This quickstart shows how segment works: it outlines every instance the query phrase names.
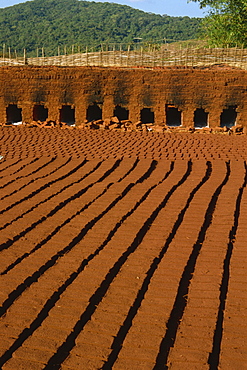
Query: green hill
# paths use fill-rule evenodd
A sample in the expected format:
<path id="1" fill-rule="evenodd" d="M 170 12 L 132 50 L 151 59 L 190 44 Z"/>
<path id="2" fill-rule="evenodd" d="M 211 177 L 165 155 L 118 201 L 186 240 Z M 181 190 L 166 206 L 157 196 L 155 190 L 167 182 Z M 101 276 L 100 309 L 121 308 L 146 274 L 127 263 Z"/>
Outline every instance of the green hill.
<path id="1" fill-rule="evenodd" d="M 132 42 L 134 38 L 142 38 L 142 42 L 155 42 L 166 39 L 170 42 L 172 41 L 192 39 L 196 38 L 197 31 L 199 27 L 201 19 L 199 18 L 161 16 L 152 13 L 148 13 L 125 6 L 113 3 L 104 3 L 74 0 L 35 0 L 2 9 L 0 9 L 0 45 L 5 44 L 7 50 L 10 46 L 12 50 L 16 49 L 19 53 L 25 47 L 28 53 L 35 52 L 36 48 L 44 47 L 47 55 L 54 55 L 57 51 L 58 45 L 63 46 L 80 45 L 80 47 L 90 46 L 89 47 L 100 45 L 101 42 L 115 43 L 128 43 Z"/>

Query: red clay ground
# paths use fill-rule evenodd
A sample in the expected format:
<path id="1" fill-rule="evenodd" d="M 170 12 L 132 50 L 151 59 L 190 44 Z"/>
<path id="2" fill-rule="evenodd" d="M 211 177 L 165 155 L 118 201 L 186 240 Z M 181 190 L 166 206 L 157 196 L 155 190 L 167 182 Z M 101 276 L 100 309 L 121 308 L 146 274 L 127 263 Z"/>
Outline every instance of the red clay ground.
<path id="1" fill-rule="evenodd" d="M 247 305 L 246 245 L 247 185 L 247 137 L 212 135 L 167 134 L 106 132 L 74 130 L 33 129 L 3 126 L 0 130 L 1 139 L 0 184 L 1 273 L 0 282 L 1 317 L 0 338 L 0 368 L 4 370 L 76 369 L 157 370 L 162 369 L 191 370 L 214 369 L 231 370 L 247 369 L 246 321 Z"/>

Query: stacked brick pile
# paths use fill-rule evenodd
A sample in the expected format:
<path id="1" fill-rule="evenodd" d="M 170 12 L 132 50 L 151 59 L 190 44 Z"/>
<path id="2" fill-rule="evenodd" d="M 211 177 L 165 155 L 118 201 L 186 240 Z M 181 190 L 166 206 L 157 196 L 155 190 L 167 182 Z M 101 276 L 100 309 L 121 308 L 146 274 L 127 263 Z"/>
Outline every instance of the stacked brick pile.
<path id="1" fill-rule="evenodd" d="M 145 124 L 140 121 L 133 123 L 129 120 L 120 120 L 116 117 L 111 117 L 113 118 L 102 120 L 97 120 L 89 122 L 87 120 L 82 124 L 78 126 L 74 125 L 70 125 L 64 122 L 59 121 L 47 120 L 43 122 L 39 121 L 33 121 L 30 123 L 24 123 L 20 126 L 30 127 L 47 128 L 55 128 L 70 129 L 75 128 L 89 130 L 104 130 L 128 132 L 129 131 L 154 132 L 163 133 L 161 132 L 174 133 L 183 133 L 206 134 L 227 134 L 229 135 L 234 134 L 239 135 L 247 133 L 247 128 L 239 124 L 231 127 L 232 128 L 224 127 L 213 127 L 215 128 L 207 127 L 197 129 L 191 126 L 189 127 L 178 126 L 158 125 L 151 123 L 145 123 Z M 11 123 L 0 123 L 0 126 L 11 126 Z"/>

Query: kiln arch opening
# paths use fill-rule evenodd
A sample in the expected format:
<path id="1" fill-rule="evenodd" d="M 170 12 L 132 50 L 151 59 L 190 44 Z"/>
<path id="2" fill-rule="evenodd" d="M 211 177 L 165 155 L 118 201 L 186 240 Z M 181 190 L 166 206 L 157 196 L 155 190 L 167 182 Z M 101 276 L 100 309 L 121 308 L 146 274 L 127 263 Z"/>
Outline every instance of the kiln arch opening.
<path id="1" fill-rule="evenodd" d="M 152 112 L 150 108 L 143 108 L 140 113 L 140 118 L 142 123 L 145 124 L 150 123 L 154 123 L 154 112 Z"/>
<path id="2" fill-rule="evenodd" d="M 172 105 L 166 105 L 166 124 L 169 126 L 181 126 L 182 122 L 182 118 L 181 111 L 176 107 Z"/>
<path id="3" fill-rule="evenodd" d="M 48 117 L 48 109 L 43 106 L 45 105 L 40 105 L 36 104 L 38 105 L 34 105 L 33 112 L 33 119 L 34 121 L 38 121 L 45 122 Z"/>
<path id="4" fill-rule="evenodd" d="M 86 119 L 90 122 L 96 120 L 102 119 L 102 110 L 100 106 L 95 102 L 95 103 L 89 105 L 87 110 Z"/>
<path id="5" fill-rule="evenodd" d="M 228 108 L 224 109 L 223 110 L 220 117 L 220 125 L 221 127 L 225 127 L 229 128 L 235 125 L 236 123 L 237 115 L 236 106 L 229 106 Z"/>
<path id="6" fill-rule="evenodd" d="M 113 115 L 117 117 L 120 121 L 124 120 L 128 120 L 129 118 L 129 110 L 128 110 L 125 108 L 118 105 L 117 105 L 114 110 Z"/>
<path id="7" fill-rule="evenodd" d="M 196 128 L 200 128 L 207 127 L 208 125 L 208 112 L 201 108 L 197 108 L 194 112 L 194 127 Z"/>
<path id="8" fill-rule="evenodd" d="M 63 122 L 69 125 L 71 125 L 75 124 L 75 109 L 70 106 L 71 105 L 63 105 L 61 109 L 60 110 L 60 122 Z"/>
<path id="9" fill-rule="evenodd" d="M 22 109 L 20 108 L 15 104 L 9 104 L 9 105 L 6 109 L 6 114 L 7 122 L 11 123 L 15 123 L 22 122 Z"/>

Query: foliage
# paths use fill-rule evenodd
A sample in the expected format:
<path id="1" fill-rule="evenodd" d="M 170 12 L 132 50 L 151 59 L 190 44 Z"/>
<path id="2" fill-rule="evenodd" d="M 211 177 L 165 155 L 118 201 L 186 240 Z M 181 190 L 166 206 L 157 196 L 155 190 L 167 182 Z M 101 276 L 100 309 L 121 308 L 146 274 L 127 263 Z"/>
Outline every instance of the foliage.
<path id="1" fill-rule="evenodd" d="M 153 42 L 166 39 L 171 41 L 191 39 L 195 38 L 201 19 L 199 18 L 161 16 L 156 14 L 148 13 L 125 6 L 113 3 L 104 3 L 74 0 L 35 0 L 2 9 L 0 9 L 0 44 L 6 44 L 6 48 L 16 49 L 18 52 L 22 52 L 25 47 L 28 53 L 35 51 L 38 48 L 45 48 L 46 55 L 55 55 L 59 45 L 63 51 L 64 46 L 80 45 L 80 47 L 100 45 L 102 42 L 115 43 L 128 43 L 132 42 L 134 38 L 141 38 L 145 42 Z"/>
<path id="2" fill-rule="evenodd" d="M 206 34 L 210 45 L 218 46 L 223 47 L 230 46 L 242 46 L 247 47 L 247 0 L 192 0 L 199 2 L 201 7 L 210 6 L 209 14 L 202 23 L 202 28 Z"/>

